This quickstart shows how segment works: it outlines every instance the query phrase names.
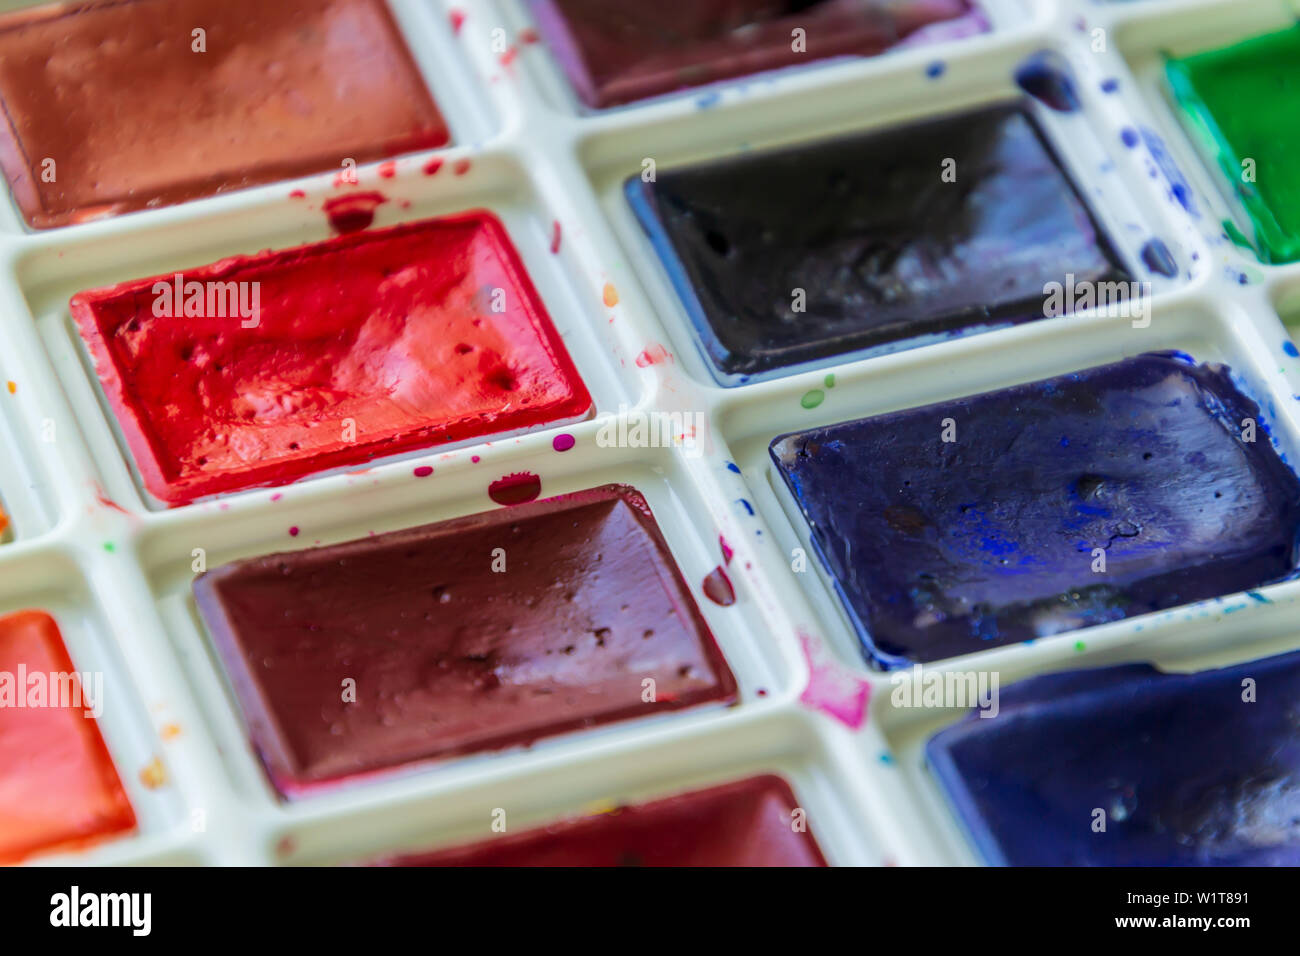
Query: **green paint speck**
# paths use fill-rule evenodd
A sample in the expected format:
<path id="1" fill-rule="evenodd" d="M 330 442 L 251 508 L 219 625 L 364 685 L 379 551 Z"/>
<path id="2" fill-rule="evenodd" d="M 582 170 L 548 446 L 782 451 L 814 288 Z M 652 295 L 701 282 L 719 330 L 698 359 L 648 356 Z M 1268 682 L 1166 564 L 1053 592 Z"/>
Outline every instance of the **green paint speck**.
<path id="1" fill-rule="evenodd" d="M 801 398 L 800 402 L 803 408 L 808 409 L 812 409 L 817 407 L 824 401 L 825 393 L 819 389 L 812 389 L 804 394 Z"/>
<path id="2" fill-rule="evenodd" d="M 109 553 L 115 553 L 115 546 L 113 542 L 104 542 L 103 546 L 105 551 Z"/>
<path id="3" fill-rule="evenodd" d="M 1081 641 L 1076 641 L 1074 647 L 1077 652 L 1081 652 L 1085 650 L 1086 646 L 1085 642 L 1080 640 Z"/>
<path id="4" fill-rule="evenodd" d="M 830 373 L 825 376 L 824 383 L 827 388 L 833 388 L 835 385 L 835 377 L 834 373 Z"/>

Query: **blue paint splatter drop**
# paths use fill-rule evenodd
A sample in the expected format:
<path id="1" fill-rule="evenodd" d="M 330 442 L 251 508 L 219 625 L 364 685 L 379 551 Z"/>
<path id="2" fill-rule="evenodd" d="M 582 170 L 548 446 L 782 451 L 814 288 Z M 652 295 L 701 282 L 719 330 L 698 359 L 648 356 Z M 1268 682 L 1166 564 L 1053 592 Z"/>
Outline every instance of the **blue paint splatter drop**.
<path id="1" fill-rule="evenodd" d="M 946 64 L 941 61 L 934 61 L 927 65 L 926 70 L 926 76 L 932 79 L 937 78 L 945 72 L 946 68 Z"/>
<path id="2" fill-rule="evenodd" d="M 1294 342 L 1288 340 L 1283 343 L 1283 352 L 1287 355 L 1294 358 L 1300 358 L 1300 351 Z"/>
<path id="3" fill-rule="evenodd" d="M 1105 93 L 1109 94 L 1114 93 L 1119 89 L 1119 81 L 1115 78 L 1106 78 L 1100 85 L 1101 90 Z"/>
<path id="4" fill-rule="evenodd" d="M 1144 264 L 1154 273 L 1172 278 L 1177 276 L 1178 272 L 1177 264 L 1166 244 L 1160 238 L 1153 238 L 1142 246 L 1141 255 Z"/>
<path id="5" fill-rule="evenodd" d="M 1042 51 L 1027 58 L 1016 70 L 1014 75 L 1016 83 L 1026 92 L 1057 112 L 1074 112 L 1080 108 L 1080 102 L 1075 84 L 1068 64 L 1062 56 L 1052 51 Z"/>
<path id="6" fill-rule="evenodd" d="M 1136 130 L 1126 126 L 1121 132 L 1121 139 L 1125 146 L 1131 149 L 1136 147 L 1140 141 L 1140 137 Z"/>
<path id="7" fill-rule="evenodd" d="M 738 475 L 742 473 L 740 468 L 734 463 L 728 462 L 726 466 L 728 470 Z"/>

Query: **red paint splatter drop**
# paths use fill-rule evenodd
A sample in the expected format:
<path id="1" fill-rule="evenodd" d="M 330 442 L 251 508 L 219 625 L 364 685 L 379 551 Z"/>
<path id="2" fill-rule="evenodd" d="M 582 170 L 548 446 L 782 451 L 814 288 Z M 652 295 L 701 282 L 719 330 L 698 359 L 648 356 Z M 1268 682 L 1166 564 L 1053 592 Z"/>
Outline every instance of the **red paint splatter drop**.
<path id="1" fill-rule="evenodd" d="M 553 449 L 558 452 L 564 452 L 573 448 L 576 444 L 576 440 L 573 435 L 567 433 L 563 433 L 556 436 L 553 440 Z"/>
<path id="2" fill-rule="evenodd" d="M 298 536 L 300 532 L 299 526 L 291 526 L 289 529 L 289 534 L 294 537 Z"/>
<path id="3" fill-rule="evenodd" d="M 471 459 L 472 463 L 479 463 L 481 460 L 480 456 L 474 455 Z"/>
<path id="4" fill-rule="evenodd" d="M 705 595 L 716 604 L 725 607 L 734 605 L 736 601 L 734 588 L 722 566 L 718 566 L 705 577 L 702 586 Z"/>
<path id="5" fill-rule="evenodd" d="M 331 228 L 342 235 L 367 229 L 373 222 L 376 208 L 388 200 L 383 194 L 376 191 L 371 191 L 333 198 L 323 203 L 323 210 L 329 219 Z"/>
<path id="6" fill-rule="evenodd" d="M 724 536 L 719 535 L 719 542 L 725 565 L 729 565 L 734 555 L 734 551 L 727 543 Z"/>
<path id="7" fill-rule="evenodd" d="M 466 14 L 461 9 L 452 9 L 449 15 L 452 28 L 454 33 L 459 34 L 466 18 Z"/>
<path id="8" fill-rule="evenodd" d="M 562 233 L 561 228 L 561 223 L 556 219 L 553 223 L 553 230 L 550 250 L 552 254 L 556 254 L 560 251 Z"/>
<path id="9" fill-rule="evenodd" d="M 541 489 L 540 477 L 530 472 L 522 472 L 509 475 L 491 483 L 488 490 L 489 497 L 498 504 L 507 505 L 521 504 L 534 500 L 539 496 Z"/>
<path id="10" fill-rule="evenodd" d="M 418 478 L 424 478 L 432 475 L 434 471 L 433 467 L 425 465 L 426 466 L 418 466 L 413 469 L 413 475 Z"/>
<path id="11" fill-rule="evenodd" d="M 396 174 L 396 162 L 390 160 L 379 164 L 378 171 L 379 176 L 386 179 L 394 178 Z"/>
<path id="12" fill-rule="evenodd" d="M 517 47 L 511 46 L 500 56 L 500 61 L 503 66 L 510 67 L 516 58 L 518 53 Z"/>
<path id="13" fill-rule="evenodd" d="M 444 164 L 444 160 L 439 157 L 434 157 L 425 164 L 423 171 L 426 176 L 432 176 L 437 174 Z"/>
<path id="14" fill-rule="evenodd" d="M 104 507 L 118 512 L 124 515 L 130 515 L 130 512 L 118 504 L 106 495 L 103 491 L 96 485 L 95 496 L 99 504 Z"/>
<path id="15" fill-rule="evenodd" d="M 519 42 L 525 45 L 530 45 L 539 42 L 540 38 L 538 32 L 532 27 L 522 29 L 518 35 Z"/>
<path id="16" fill-rule="evenodd" d="M 455 175 L 460 176 L 468 172 L 471 166 L 471 160 L 464 158 L 455 161 L 452 166 L 452 170 Z"/>
<path id="17" fill-rule="evenodd" d="M 289 194 L 289 198 L 294 199 L 302 199 L 306 197 L 306 192 L 300 189 L 294 189 Z"/>
<path id="18" fill-rule="evenodd" d="M 656 343 L 650 346 L 639 354 L 635 361 L 638 367 L 643 368 L 663 363 L 669 358 L 669 354 L 664 346 Z"/>

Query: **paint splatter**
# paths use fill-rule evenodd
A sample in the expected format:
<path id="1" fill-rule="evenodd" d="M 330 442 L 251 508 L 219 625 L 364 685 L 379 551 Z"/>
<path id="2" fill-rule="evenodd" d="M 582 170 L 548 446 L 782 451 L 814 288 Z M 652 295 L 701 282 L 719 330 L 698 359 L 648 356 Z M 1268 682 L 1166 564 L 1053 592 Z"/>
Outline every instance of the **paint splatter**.
<path id="1" fill-rule="evenodd" d="M 269 500 L 272 502 L 277 502 L 283 497 L 282 493 L 276 492 L 271 495 Z"/>
<path id="2" fill-rule="evenodd" d="M 942 76 L 946 69 L 946 64 L 941 61 L 934 61 L 926 66 L 925 74 L 929 78 L 934 79 Z"/>
<path id="3" fill-rule="evenodd" d="M 422 466 L 418 466 L 413 469 L 413 475 L 417 478 L 423 478 L 431 476 L 433 474 L 434 470 L 432 466 L 424 465 Z"/>
<path id="4" fill-rule="evenodd" d="M 377 169 L 378 174 L 381 178 L 390 179 L 395 177 L 396 173 L 396 161 L 389 160 L 380 164 Z"/>
<path id="5" fill-rule="evenodd" d="M 834 373 L 828 373 L 824 379 L 824 384 L 827 389 L 835 388 L 836 380 Z"/>
<path id="6" fill-rule="evenodd" d="M 1105 93 L 1112 94 L 1118 91 L 1119 87 L 1119 80 L 1115 78 L 1107 78 L 1101 82 L 1100 89 Z"/>
<path id="7" fill-rule="evenodd" d="M 425 176 L 432 176 L 437 174 L 444 164 L 444 160 L 439 157 L 434 157 L 427 162 L 422 169 Z"/>
<path id="8" fill-rule="evenodd" d="M 377 207 L 387 201 L 386 197 L 376 190 L 351 195 L 331 198 L 324 203 L 322 207 L 328 218 L 332 229 L 341 235 L 361 231 L 372 225 Z"/>
<path id="9" fill-rule="evenodd" d="M 539 496 L 541 489 L 540 477 L 530 472 L 521 472 L 505 476 L 491 483 L 488 490 L 489 497 L 499 505 L 513 505 L 525 503 L 534 500 Z"/>
<path id="10" fill-rule="evenodd" d="M 1081 105 L 1068 63 L 1061 55 L 1051 51 L 1042 51 L 1027 58 L 1016 70 L 1014 76 L 1016 82 L 1024 91 L 1057 112 L 1075 112 Z"/>
<path id="11" fill-rule="evenodd" d="M 514 46 L 510 46 L 506 50 L 499 58 L 501 65 L 508 68 L 511 67 L 518 54 L 518 49 Z"/>
<path id="12" fill-rule="evenodd" d="M 1300 349 L 1297 348 L 1296 344 L 1288 340 L 1283 343 L 1283 352 L 1290 357 L 1296 358 L 1300 356 Z"/>
<path id="13" fill-rule="evenodd" d="M 741 475 L 742 473 L 741 469 L 734 463 L 728 462 L 726 466 L 728 470 L 734 473 L 734 474 Z"/>
<path id="14" fill-rule="evenodd" d="M 562 433 L 555 436 L 552 443 L 553 449 L 557 452 L 565 452 L 573 448 L 576 444 L 576 440 L 572 434 L 566 433 Z"/>
<path id="15" fill-rule="evenodd" d="M 465 175 L 471 167 L 471 160 L 467 158 L 457 159 L 453 164 L 452 169 L 454 175 L 459 176 Z"/>
<path id="16" fill-rule="evenodd" d="M 554 220 L 552 227 L 552 237 L 550 247 L 551 254 L 558 254 L 561 246 L 562 232 L 561 225 L 558 220 Z"/>
<path id="17" fill-rule="evenodd" d="M 606 282 L 603 288 L 603 301 L 605 306 L 612 308 L 619 303 L 619 296 L 617 291 L 613 284 Z"/>
<path id="18" fill-rule="evenodd" d="M 7 390 L 11 395 L 16 393 L 17 387 L 16 382 L 9 380 L 7 383 Z"/>
<path id="19" fill-rule="evenodd" d="M 1080 640 L 1075 642 L 1074 646 L 1075 652 L 1082 652 L 1086 650 L 1086 645 L 1084 641 Z"/>
<path id="20" fill-rule="evenodd" d="M 306 198 L 306 192 L 300 189 L 294 189 L 289 194 L 289 198 L 294 199 L 302 199 Z"/>
<path id="21" fill-rule="evenodd" d="M 175 739 L 181 735 L 181 727 L 175 723 L 167 723 L 160 728 L 159 733 L 162 740 L 167 741 Z"/>
<path id="22" fill-rule="evenodd" d="M 724 561 L 724 565 L 729 565 L 734 557 L 734 551 L 727 542 L 724 536 L 719 535 L 719 543 Z"/>
<path id="23" fill-rule="evenodd" d="M 455 34 L 459 34 L 464 24 L 467 15 L 461 10 L 456 8 L 449 11 L 449 17 L 452 29 Z"/>
<path id="24" fill-rule="evenodd" d="M 110 541 L 103 543 L 103 549 L 108 553 L 115 553 L 115 544 Z"/>
<path id="25" fill-rule="evenodd" d="M 819 389 L 812 389 L 807 392 L 801 397 L 800 402 L 801 406 L 806 409 L 812 409 L 821 405 L 825 397 L 825 393 Z"/>
<path id="26" fill-rule="evenodd" d="M 139 772 L 139 778 L 141 782 L 147 789 L 154 790 L 161 788 L 166 784 L 167 780 L 165 768 L 160 759 L 155 757 Z"/>
<path id="27" fill-rule="evenodd" d="M 640 368 L 644 368 L 665 362 L 669 356 L 669 354 L 663 345 L 655 343 L 639 353 L 635 360 L 635 364 Z"/>
<path id="28" fill-rule="evenodd" d="M 1140 254 L 1145 265 L 1154 273 L 1172 278 L 1177 276 L 1178 272 L 1177 264 L 1166 244 L 1160 238 L 1153 238 L 1143 245 Z"/>
<path id="29" fill-rule="evenodd" d="M 288 530 L 289 535 L 293 537 L 297 537 L 300 532 L 300 528 L 297 526 L 291 526 Z"/>
<path id="30" fill-rule="evenodd" d="M 529 27 L 521 30 L 518 35 L 518 42 L 524 45 L 530 45 L 538 43 L 540 39 L 538 32 L 534 29 Z"/>
<path id="31" fill-rule="evenodd" d="M 1121 130 L 1121 139 L 1123 143 L 1127 148 L 1132 149 L 1137 147 L 1141 140 L 1139 135 L 1136 130 L 1130 127 L 1126 127 Z"/>
<path id="32" fill-rule="evenodd" d="M 471 456 L 471 462 L 475 464 L 481 462 L 481 457 L 477 455 Z"/>
<path id="33" fill-rule="evenodd" d="M 96 484 L 95 491 L 95 496 L 97 501 L 101 506 L 125 515 L 131 515 L 128 511 L 110 498 Z"/>
<path id="34" fill-rule="evenodd" d="M 696 100 L 696 108 L 702 110 L 707 110 L 717 105 L 721 99 L 721 92 L 714 90 L 703 93 Z"/>
<path id="35" fill-rule="evenodd" d="M 726 607 L 734 605 L 736 601 L 736 594 L 733 586 L 723 567 L 719 565 L 712 570 L 703 580 L 702 589 L 705 595 L 712 601 L 720 606 Z"/>
<path id="36" fill-rule="evenodd" d="M 820 640 L 800 632 L 799 637 L 803 652 L 809 668 L 809 681 L 800 696 L 800 701 L 807 706 L 820 710 L 855 731 L 865 723 L 870 692 L 869 683 L 840 665 L 826 649 Z"/>

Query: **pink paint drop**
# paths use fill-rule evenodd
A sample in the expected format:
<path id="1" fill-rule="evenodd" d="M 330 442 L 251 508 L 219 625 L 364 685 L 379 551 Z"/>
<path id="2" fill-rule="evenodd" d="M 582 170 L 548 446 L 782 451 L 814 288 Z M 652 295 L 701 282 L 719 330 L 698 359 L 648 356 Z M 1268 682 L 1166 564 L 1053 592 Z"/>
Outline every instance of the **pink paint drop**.
<path id="1" fill-rule="evenodd" d="M 576 443 L 576 439 L 571 434 L 563 433 L 556 436 L 553 440 L 553 449 L 558 452 L 564 452 L 573 448 Z"/>
<path id="2" fill-rule="evenodd" d="M 386 197 L 377 190 L 349 195 L 331 198 L 324 203 L 322 207 L 328 218 L 332 229 L 341 234 L 357 232 L 368 228 L 373 222 L 377 207 L 387 201 Z"/>
<path id="3" fill-rule="evenodd" d="M 381 178 L 390 179 L 395 177 L 396 173 L 396 162 L 390 160 L 380 164 L 377 171 Z"/>
<path id="4" fill-rule="evenodd" d="M 282 497 L 282 493 L 277 492 L 270 495 L 270 501 L 273 502 L 279 501 Z"/>
<path id="5" fill-rule="evenodd" d="M 306 192 L 300 189 L 294 189 L 289 194 L 289 198 L 294 199 L 304 199 L 306 196 Z"/>
<path id="6" fill-rule="evenodd" d="M 525 503 L 537 499 L 541 490 L 541 481 L 539 476 L 529 472 L 521 472 L 506 476 L 491 483 L 488 490 L 489 497 L 495 502 L 502 505 L 513 505 Z"/>
<path id="7" fill-rule="evenodd" d="M 729 565 L 734 555 L 734 550 L 727 543 L 724 536 L 719 535 L 719 542 L 725 565 Z"/>
<path id="8" fill-rule="evenodd" d="M 479 463 L 481 460 L 480 456 L 475 455 L 471 457 L 472 463 Z"/>
<path id="9" fill-rule="evenodd" d="M 294 537 L 298 536 L 300 532 L 299 526 L 291 526 L 289 529 L 289 534 Z"/>
<path id="10" fill-rule="evenodd" d="M 449 15 L 452 28 L 454 33 L 459 34 L 462 28 L 466 18 L 466 14 L 461 9 L 452 9 Z"/>
<path id="11" fill-rule="evenodd" d="M 705 595 L 712 601 L 720 606 L 727 607 L 735 604 L 736 598 L 734 587 L 722 566 L 718 566 L 704 578 L 702 588 Z"/>
<path id="12" fill-rule="evenodd" d="M 799 636 L 810 674 L 808 683 L 800 697 L 802 703 L 827 714 L 854 730 L 859 729 L 865 721 L 870 692 L 870 685 L 837 662 L 819 640 L 801 632 Z"/>
<path id="13" fill-rule="evenodd" d="M 471 161 L 466 158 L 462 158 L 453 162 L 452 170 L 455 175 L 460 176 L 468 172 L 471 167 Z"/>
<path id="14" fill-rule="evenodd" d="M 501 64 L 505 67 L 510 67 L 513 63 L 517 56 L 518 52 L 517 48 L 511 45 L 500 57 Z"/>
<path id="15" fill-rule="evenodd" d="M 644 368 L 652 365 L 664 363 L 669 357 L 669 354 L 663 345 L 659 344 L 653 344 L 639 354 L 635 360 L 637 367 Z"/>
<path id="16" fill-rule="evenodd" d="M 438 156 L 429 160 L 423 167 L 423 173 L 427 176 L 432 176 L 437 174 L 444 164 L 444 160 Z"/>
<path id="17" fill-rule="evenodd" d="M 535 29 L 530 27 L 522 29 L 518 35 L 518 39 L 521 44 L 530 45 L 539 42 L 540 37 Z"/>
<path id="18" fill-rule="evenodd" d="M 413 469 L 413 475 L 418 478 L 424 478 L 432 475 L 434 471 L 433 467 L 425 465 L 423 466 L 418 466 Z"/>
<path id="19" fill-rule="evenodd" d="M 561 237 L 562 239 L 561 225 L 558 220 L 553 220 L 553 232 L 550 250 L 553 254 L 558 254 L 561 246 Z"/>

